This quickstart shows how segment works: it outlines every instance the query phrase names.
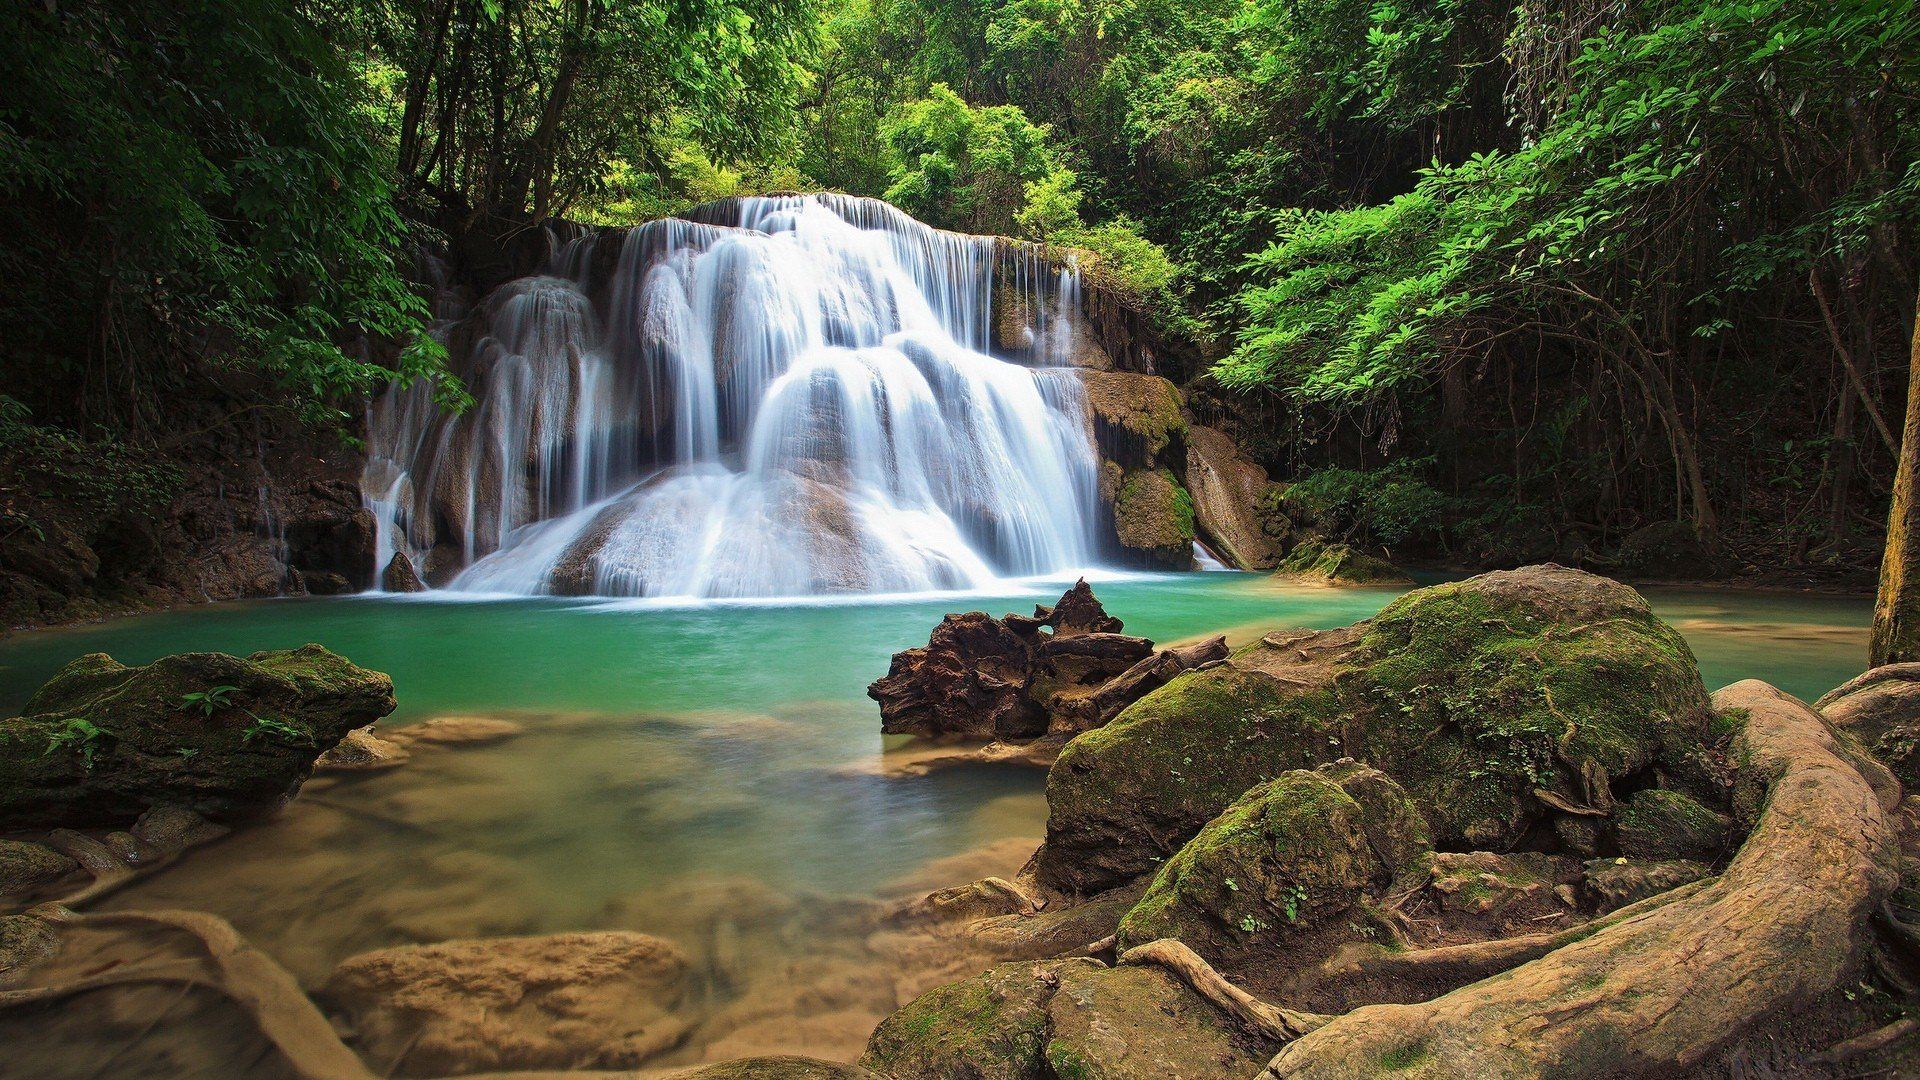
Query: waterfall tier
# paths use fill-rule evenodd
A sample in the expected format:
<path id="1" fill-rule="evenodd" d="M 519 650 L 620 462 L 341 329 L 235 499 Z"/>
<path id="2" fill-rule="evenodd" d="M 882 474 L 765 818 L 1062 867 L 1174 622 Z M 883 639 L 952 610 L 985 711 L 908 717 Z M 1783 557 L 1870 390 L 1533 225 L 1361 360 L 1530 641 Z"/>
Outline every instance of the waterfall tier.
<path id="1" fill-rule="evenodd" d="M 380 565 L 401 554 L 453 590 L 629 596 L 743 597 L 978 588 L 1000 577 L 1069 573 L 1092 564 L 1100 550 L 1097 458 L 1080 382 L 1068 368 L 1082 351 L 1078 273 L 1025 252 L 1011 257 L 991 239 L 932 230 L 883 202 L 828 194 L 733 200 L 613 235 L 557 244 L 545 274 L 509 282 L 443 332 L 477 401 L 459 417 L 439 411 L 426 384 L 394 385 L 371 405 L 364 490 L 377 522 Z M 596 244 L 621 245 L 610 273 Z"/>

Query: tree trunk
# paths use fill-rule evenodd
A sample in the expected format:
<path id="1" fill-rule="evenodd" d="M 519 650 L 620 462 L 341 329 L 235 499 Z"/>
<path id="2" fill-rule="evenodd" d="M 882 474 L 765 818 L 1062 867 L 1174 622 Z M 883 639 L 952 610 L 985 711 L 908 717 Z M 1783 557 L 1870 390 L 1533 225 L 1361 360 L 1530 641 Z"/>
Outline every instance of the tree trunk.
<path id="1" fill-rule="evenodd" d="M 1920 482 L 1920 391 L 1920 319 L 1916 320 L 1915 338 L 1910 353 L 1908 393 L 1886 542 L 1870 645 L 1870 666 L 1920 660 L 1920 501 L 1915 500 Z"/>

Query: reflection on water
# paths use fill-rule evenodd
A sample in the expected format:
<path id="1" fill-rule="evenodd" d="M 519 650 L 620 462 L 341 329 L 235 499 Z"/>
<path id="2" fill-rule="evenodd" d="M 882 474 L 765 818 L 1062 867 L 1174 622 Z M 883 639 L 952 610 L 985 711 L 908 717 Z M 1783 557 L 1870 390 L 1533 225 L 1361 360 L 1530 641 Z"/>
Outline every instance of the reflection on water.
<path id="1" fill-rule="evenodd" d="M 637 929 L 674 939 L 693 957 L 697 975 L 685 1005 L 695 1032 L 662 1065 L 770 1051 L 853 1057 L 874 1022 L 906 997 L 984 960 L 874 929 L 873 900 L 1019 868 L 1044 828 L 1041 774 L 975 767 L 901 779 L 864 767 L 887 748 L 864 690 L 896 649 L 920 643 L 943 612 L 978 607 L 998 614 L 1058 596 L 1057 584 L 1024 596 L 949 598 L 881 603 L 650 609 L 565 601 L 298 600 L 209 607 L 21 637 L 0 645 L 0 708 L 12 710 L 57 666 L 81 652 L 102 650 L 129 664 L 184 650 L 251 651 L 317 641 L 394 677 L 400 706 L 391 725 L 462 712 L 511 717 L 526 729 L 518 738 L 482 746 L 422 750 L 396 771 L 317 778 L 285 813 L 205 850 L 112 901 L 110 906 L 199 908 L 224 916 L 312 988 L 346 955 L 393 944 L 590 928 Z M 1810 699 L 1861 669 L 1871 608 L 1867 600 L 1661 588 L 1647 595 L 1696 648 L 1710 687 L 1754 675 Z M 1131 630 L 1167 642 L 1226 627 L 1236 643 L 1279 625 L 1334 626 L 1371 615 L 1395 592 L 1286 587 L 1256 576 L 1219 573 L 1103 581 L 1097 592 Z M 99 1055 L 75 1055 L 46 1032 L 36 1075 L 90 1075 Z M 169 994 L 157 991 L 117 1003 L 122 1020 L 141 1031 Z M 70 1008 L 76 1023 L 110 1023 L 98 1003 Z M 206 1011 L 201 1002 L 179 1004 L 169 1026 Z M 139 1075 L 126 1059 L 102 1075 Z M 24 1033 L 6 1024 L 0 1038 L 16 1044 Z"/>

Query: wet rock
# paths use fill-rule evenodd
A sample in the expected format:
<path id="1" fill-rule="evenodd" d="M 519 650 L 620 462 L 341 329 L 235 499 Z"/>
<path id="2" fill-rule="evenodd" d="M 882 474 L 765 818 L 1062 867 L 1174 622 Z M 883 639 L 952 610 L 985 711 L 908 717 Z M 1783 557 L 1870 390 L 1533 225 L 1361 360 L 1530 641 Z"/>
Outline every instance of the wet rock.
<path id="1" fill-rule="evenodd" d="M 381 771 L 405 764 L 411 757 L 410 753 L 398 744 L 379 737 L 371 726 L 349 732 L 338 744 L 319 757 L 315 767 L 317 772 Z"/>
<path id="2" fill-rule="evenodd" d="M 1186 486 L 1193 502 L 1197 531 L 1236 568 L 1244 570 L 1271 570 L 1280 560 L 1279 538 L 1270 533 L 1265 508 L 1275 487 L 1265 473 L 1225 432 L 1195 424 L 1187 430 Z"/>
<path id="3" fill-rule="evenodd" d="M 1731 818 L 1705 807 L 1686 794 L 1676 791 L 1650 789 L 1636 793 L 1617 809 L 1615 828 L 1619 850 L 1628 857 L 1653 860 L 1693 859 L 1710 861 L 1724 849 L 1732 829 Z"/>
<path id="4" fill-rule="evenodd" d="M 407 552 L 396 552 L 386 565 L 382 575 L 382 586 L 387 592 L 398 593 L 411 593 L 425 591 L 426 587 L 419 576 Z"/>
<path id="5" fill-rule="evenodd" d="M 1254 948 L 1281 949 L 1290 937 L 1344 919 L 1363 898 L 1378 895 L 1429 850 L 1425 825 L 1400 787 L 1380 771 L 1351 761 L 1291 772 L 1253 788 L 1204 828 L 1166 863 L 1117 931 L 1120 951 L 1163 937 L 1178 938 L 1213 961 Z"/>
<path id="6" fill-rule="evenodd" d="M 1815 706 L 1837 727 L 1843 729 L 1874 753 L 1905 785 L 1920 786 L 1920 664 L 1904 663 L 1876 667 L 1819 699 Z"/>
<path id="7" fill-rule="evenodd" d="M 1314 539 L 1302 539 L 1276 565 L 1275 576 L 1309 583 L 1355 585 L 1400 584 L 1412 581 L 1405 573 L 1384 560 L 1363 553 L 1344 543 L 1328 543 Z"/>
<path id="8" fill-rule="evenodd" d="M 1581 885 L 1588 903 L 1600 912 L 1610 911 L 1709 876 L 1710 869 L 1702 863 L 1682 860 L 1647 861 L 1618 857 L 1587 862 Z"/>
<path id="9" fill-rule="evenodd" d="M 1697 748 L 1708 742 L 1710 712 L 1692 652 L 1631 587 L 1548 564 L 1410 592 L 1368 622 L 1336 631 L 1275 633 L 1214 667 L 1181 675 L 1067 746 L 1048 776 L 1049 834 L 1036 864 L 1042 883 L 1070 892 L 1094 893 L 1151 870 L 1252 787 L 1288 771 L 1350 756 L 1384 771 L 1406 790 L 1442 848 L 1508 850 L 1560 817 L 1604 815 L 1612 805 L 1612 781 L 1652 769 L 1679 774 L 1696 767 Z"/>
<path id="10" fill-rule="evenodd" d="M 10 840 L 0 840 L 0 897 L 24 897 L 77 871 L 80 867 L 72 858 L 44 845 Z"/>
<path id="11" fill-rule="evenodd" d="M 516 737 L 524 732 L 524 726 L 514 721 L 497 717 L 457 715 L 436 717 L 419 723 L 393 729 L 384 736 L 385 741 L 403 751 L 430 746 L 478 746 L 494 744 Z"/>
<path id="12" fill-rule="evenodd" d="M 1125 472 L 1119 480 L 1111 503 L 1116 537 L 1125 558 L 1132 564 L 1170 569 L 1190 569 L 1192 562 L 1192 546 L 1195 536 L 1194 507 L 1191 497 L 1168 469 L 1136 469 Z"/>
<path id="13" fill-rule="evenodd" d="M 53 927 L 45 920 L 32 915 L 0 915 L 0 980 L 15 976 L 29 968 L 57 954 L 60 949 L 60 939 Z"/>
<path id="14" fill-rule="evenodd" d="M 531 937 L 467 940 L 380 950 L 351 957 L 335 968 L 320 996 L 341 1015 L 352 1045 L 372 1060 L 391 1063 L 400 1075 L 446 1075 L 485 1070 L 635 1067 L 682 1042 L 689 1028 L 673 1015 L 684 989 L 689 960 L 673 944 L 645 934 L 612 931 Z"/>
<path id="15" fill-rule="evenodd" d="M 73 660 L 31 698 L 22 717 L 0 721 L 0 827 L 115 825 L 133 821 L 152 806 L 175 805 L 215 820 L 231 820 L 272 808 L 295 791 L 311 772 L 315 759 L 351 731 L 389 713 L 394 707 L 391 681 L 383 674 L 363 669 L 315 644 L 293 650 L 257 653 L 244 659 L 217 653 L 180 654 L 138 667 L 123 666 L 102 653 Z"/>
<path id="16" fill-rule="evenodd" d="M 1157 376 L 1115 372 L 1084 372 L 1080 373 L 1096 444 L 1102 458 L 1126 470 L 1174 466 L 1177 459 L 1184 458 L 1184 441 L 1188 432 L 1179 392 L 1169 380 Z"/>

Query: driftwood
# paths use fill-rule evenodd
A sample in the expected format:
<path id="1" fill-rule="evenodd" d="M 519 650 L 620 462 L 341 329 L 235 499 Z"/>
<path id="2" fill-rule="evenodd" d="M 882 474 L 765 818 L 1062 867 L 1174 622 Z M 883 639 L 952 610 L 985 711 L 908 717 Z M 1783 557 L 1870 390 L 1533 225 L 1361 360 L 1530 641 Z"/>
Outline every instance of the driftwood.
<path id="1" fill-rule="evenodd" d="M 1888 813 L 1898 795 L 1869 777 L 1821 718 L 1803 703 L 1763 683 L 1747 680 L 1714 695 L 1718 710 L 1744 710 L 1749 718 L 1735 749 L 1745 764 L 1743 784 L 1756 783 L 1763 802 L 1748 840 L 1722 875 L 1662 904 L 1645 907 L 1509 971 L 1417 1005 L 1370 1005 L 1345 1014 L 1283 1048 L 1263 1073 L 1264 1080 L 1315 1080 L 1376 1075 L 1381 1062 L 1395 1062 L 1398 1077 L 1598 1077 L 1677 1071 L 1697 1064 L 1764 1016 L 1810 1002 L 1853 973 L 1867 943 L 1868 919 L 1895 885 L 1896 848 Z"/>

